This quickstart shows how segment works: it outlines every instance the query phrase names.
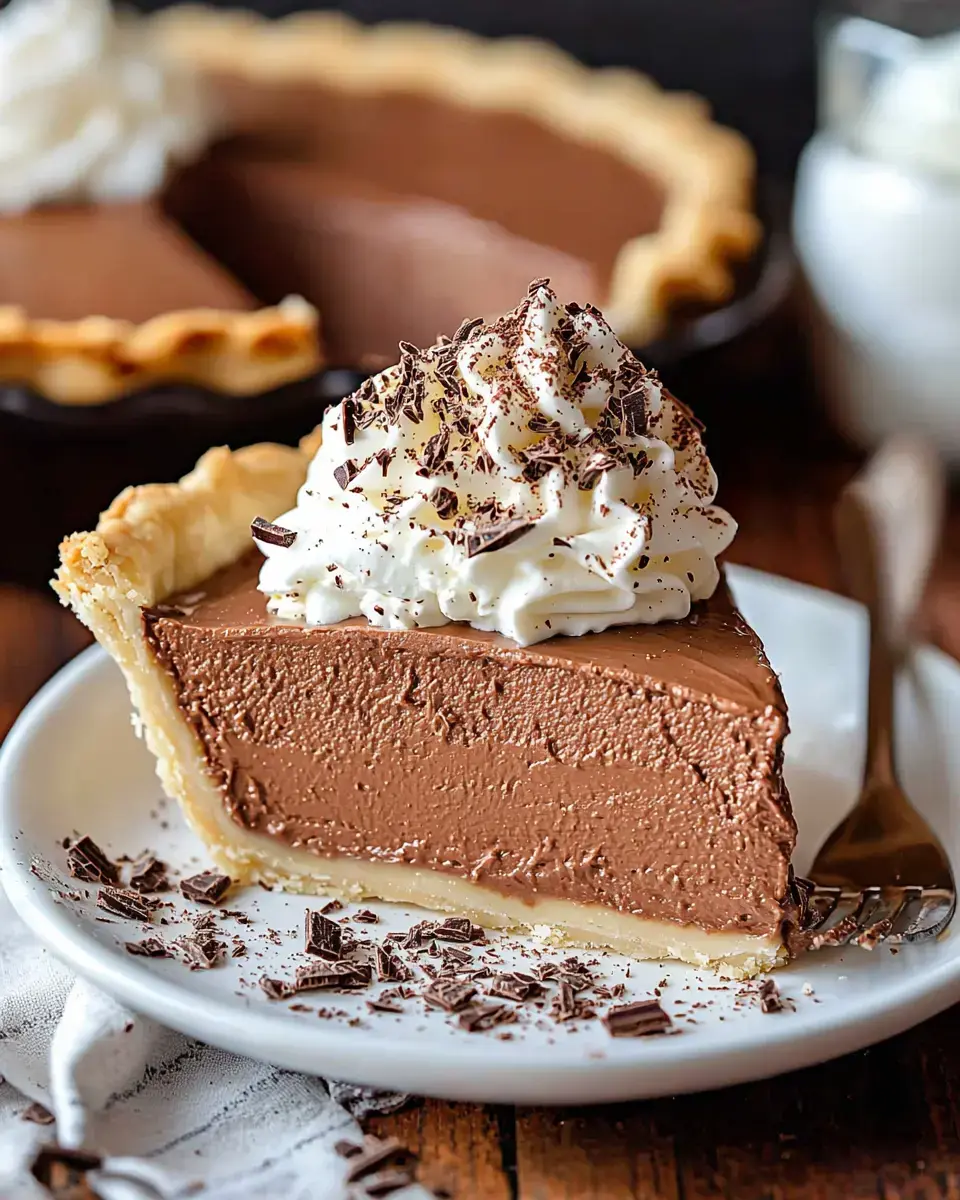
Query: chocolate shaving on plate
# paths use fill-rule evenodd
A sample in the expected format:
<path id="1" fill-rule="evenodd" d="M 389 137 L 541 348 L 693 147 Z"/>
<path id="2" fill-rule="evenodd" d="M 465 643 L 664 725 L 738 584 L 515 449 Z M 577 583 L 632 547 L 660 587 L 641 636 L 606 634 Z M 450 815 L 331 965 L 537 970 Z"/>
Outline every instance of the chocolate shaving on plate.
<path id="1" fill-rule="evenodd" d="M 341 910 L 343 906 L 342 902 L 337 899 L 331 899 L 323 905 L 319 911 L 324 914 Z"/>
<path id="2" fill-rule="evenodd" d="M 169 958 L 173 956 L 171 950 L 161 939 L 154 937 L 148 937 L 138 942 L 125 942 L 125 949 L 130 955 L 154 958 Z"/>
<path id="3" fill-rule="evenodd" d="M 481 928 L 473 923 L 468 917 L 449 917 L 436 926 L 432 936 L 439 940 L 464 943 L 472 941 L 482 932 Z"/>
<path id="4" fill-rule="evenodd" d="M 758 995 L 761 1011 L 766 1014 L 780 1011 L 784 1008 L 777 983 L 772 980 L 765 980 L 760 987 Z"/>
<path id="5" fill-rule="evenodd" d="M 612 1007 L 602 1017 L 603 1022 L 612 1037 L 635 1037 L 661 1034 L 667 1031 L 672 1025 L 670 1017 L 656 1000 L 651 999 Z"/>
<path id="6" fill-rule="evenodd" d="M 97 906 L 107 912 L 123 918 L 145 922 L 149 922 L 151 918 L 151 907 L 141 896 L 134 892 L 112 887 L 105 887 L 100 889 L 97 898 Z"/>
<path id="7" fill-rule="evenodd" d="M 268 521 L 264 518 L 257 516 L 251 523 L 251 533 L 254 539 L 261 542 L 286 548 L 292 546 L 297 536 L 296 532 Z"/>
<path id="8" fill-rule="evenodd" d="M 375 963 L 378 980 L 385 982 L 402 982 L 411 978 L 412 972 L 399 958 L 392 954 L 385 947 L 377 945 L 375 949 Z"/>
<path id="9" fill-rule="evenodd" d="M 343 944 L 343 931 L 340 925 L 316 910 L 307 910 L 305 917 L 305 951 L 334 962 L 342 958 Z"/>
<path id="10" fill-rule="evenodd" d="M 270 1000 L 284 1000 L 294 995 L 296 990 L 293 985 L 285 981 L 263 975 L 258 981 L 261 988 Z"/>
<path id="11" fill-rule="evenodd" d="M 135 863 L 132 869 L 129 885 L 132 889 L 142 894 L 147 894 L 165 891 L 169 888 L 169 882 L 167 878 L 165 864 L 152 855 L 146 855 Z"/>
<path id="12" fill-rule="evenodd" d="M 213 937 L 191 936 L 186 936 L 177 940 L 175 944 L 181 955 L 184 962 L 193 970 L 206 970 L 215 967 L 221 960 L 226 948 L 224 943 Z"/>
<path id="13" fill-rule="evenodd" d="M 541 995 L 543 991 L 543 987 L 534 977 L 517 973 L 496 975 L 486 989 L 489 995 L 519 1002 L 523 1002 Z"/>
<path id="14" fill-rule="evenodd" d="M 85 835 L 69 846 L 66 860 L 68 870 L 72 876 L 84 882 L 117 884 L 119 880 L 118 868 L 89 836 Z"/>
<path id="15" fill-rule="evenodd" d="M 233 882 L 229 876 L 216 872 L 202 872 L 181 881 L 180 886 L 181 892 L 186 899 L 201 903 L 215 905 L 222 899 Z"/>
<path id="16" fill-rule="evenodd" d="M 341 961 L 328 963 L 310 964 L 297 968 L 295 978 L 295 988 L 297 992 L 326 989 L 344 990 L 368 986 L 371 981 L 371 970 L 366 964 Z"/>
<path id="17" fill-rule="evenodd" d="M 458 1022 L 461 1028 L 469 1032 L 482 1032 L 501 1025 L 513 1023 L 518 1019 L 516 1010 L 502 1004 L 481 1004 L 469 1007 L 460 1013 Z"/>
<path id="18" fill-rule="evenodd" d="M 395 1014 L 399 1014 L 405 1011 L 403 1007 L 394 1000 L 378 998 L 366 1001 L 367 1007 L 372 1011 L 377 1011 Z"/>
<path id="19" fill-rule="evenodd" d="M 534 527 L 532 522 L 526 519 L 516 518 L 497 524 L 479 528 L 465 535 L 465 545 L 467 557 L 472 558 L 484 553 L 505 548 L 513 543 Z"/>
<path id="20" fill-rule="evenodd" d="M 477 988 L 473 983 L 455 979 L 437 978 L 422 992 L 422 998 L 430 1005 L 451 1013 L 456 1012 L 465 1007 L 476 996 Z"/>
<path id="21" fill-rule="evenodd" d="M 359 910 L 355 915 L 353 919 L 357 922 L 374 924 L 379 922 L 379 918 L 377 914 L 371 910 Z"/>

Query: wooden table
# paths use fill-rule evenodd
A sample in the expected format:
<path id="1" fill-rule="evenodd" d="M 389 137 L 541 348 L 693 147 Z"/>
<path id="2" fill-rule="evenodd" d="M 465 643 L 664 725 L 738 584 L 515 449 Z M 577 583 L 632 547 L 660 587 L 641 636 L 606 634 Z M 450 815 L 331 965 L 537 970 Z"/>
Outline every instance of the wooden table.
<path id="1" fill-rule="evenodd" d="M 713 1093 L 593 1109 L 519 1109 L 427 1101 L 404 1112 L 370 1121 L 372 1132 L 395 1134 L 420 1155 L 423 1182 L 464 1200 L 533 1200 L 722 1197 L 732 1200 L 818 1200 L 865 1197 L 960 1200 L 960 1009 L 955 1009 L 896 1039 L 833 1063 L 772 1080 Z M 830 512 L 833 497 L 856 463 L 829 441 L 808 433 L 780 437 L 781 450 L 722 446 L 714 454 L 723 484 L 722 499 L 742 523 L 733 559 L 824 587 L 840 587 L 832 546 Z M 47 597 L 9 586 L 0 589 L 0 734 L 36 686 L 87 641 L 83 631 Z M 929 637 L 960 658 L 960 505 L 954 501 L 942 555 L 927 598 L 925 622 Z"/>

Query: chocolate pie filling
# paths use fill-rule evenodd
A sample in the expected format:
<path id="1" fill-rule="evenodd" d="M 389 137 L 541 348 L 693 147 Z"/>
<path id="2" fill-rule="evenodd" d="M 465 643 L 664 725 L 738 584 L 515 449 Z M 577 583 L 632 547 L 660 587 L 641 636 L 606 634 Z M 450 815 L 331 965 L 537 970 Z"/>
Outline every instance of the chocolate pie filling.
<path id="1" fill-rule="evenodd" d="M 757 638 L 733 607 L 724 587 L 685 620 L 554 639 L 526 648 L 460 624 L 415 631 L 385 632 L 359 620 L 310 629 L 274 621 L 256 587 L 260 556 L 255 552 L 185 597 L 143 612 L 144 636 L 169 675 L 180 708 L 195 730 L 231 818 L 243 826 L 318 855 L 408 864 L 454 875 L 530 901 L 552 897 L 603 905 L 636 915 L 764 935 L 777 934 L 796 829 L 779 770 L 786 719 L 783 697 Z"/>
<path id="2" fill-rule="evenodd" d="M 249 135 L 222 146 L 180 177 L 167 198 L 171 210 L 187 229 L 268 303 L 298 291 L 323 312 L 325 342 L 332 361 L 354 366 L 394 361 L 398 339 L 430 345 L 440 332 L 452 332 L 465 313 L 495 317 L 511 307 L 531 278 L 549 276 L 562 299 L 606 296 L 617 255 L 627 240 L 658 229 L 665 195 L 658 181 L 611 153 L 563 136 L 523 114 L 487 111 L 402 92 L 368 96 L 315 85 L 251 89 L 238 80 L 223 80 L 224 98 L 232 117 Z"/>

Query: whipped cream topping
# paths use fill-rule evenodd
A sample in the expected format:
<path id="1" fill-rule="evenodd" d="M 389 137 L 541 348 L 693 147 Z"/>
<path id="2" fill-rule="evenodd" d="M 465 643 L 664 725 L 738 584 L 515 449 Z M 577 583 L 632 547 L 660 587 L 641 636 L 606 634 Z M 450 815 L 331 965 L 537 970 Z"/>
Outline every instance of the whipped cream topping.
<path id="1" fill-rule="evenodd" d="M 911 53 L 882 73 L 861 118 L 858 141 L 863 150 L 887 162 L 940 175 L 955 181 L 960 180 L 960 32 L 924 41 L 919 39 Z"/>
<path id="2" fill-rule="evenodd" d="M 101 201 L 139 198 L 157 190 L 171 161 L 189 158 L 201 149 L 210 132 L 210 116 L 198 81 L 158 59 L 150 50 L 143 21 L 131 16 L 115 22 L 109 0 L 16 0 L 0 13 L 0 211 L 17 212 L 45 202 Z"/>
<path id="3" fill-rule="evenodd" d="M 372 379 L 323 418 L 323 439 L 294 507 L 259 542 L 266 556 L 259 585 L 278 617 L 318 625 L 363 615 L 375 626 L 394 629 L 435 626 L 458 620 L 529 645 L 558 634 L 578 635 L 612 626 L 683 618 L 694 600 L 710 597 L 718 582 L 717 555 L 730 543 L 736 528 L 728 514 L 712 504 L 718 486 L 694 418 L 620 342 L 595 307 L 560 303 L 544 281 L 537 281 L 517 310 L 490 325 L 465 321 L 455 336 L 423 351 L 402 342 L 400 363 Z"/>

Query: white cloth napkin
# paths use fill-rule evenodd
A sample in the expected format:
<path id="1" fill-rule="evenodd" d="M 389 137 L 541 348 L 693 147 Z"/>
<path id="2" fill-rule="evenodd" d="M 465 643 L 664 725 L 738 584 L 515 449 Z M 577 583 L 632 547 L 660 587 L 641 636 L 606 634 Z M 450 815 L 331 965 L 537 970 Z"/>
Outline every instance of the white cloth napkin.
<path id="1" fill-rule="evenodd" d="M 21 925 L 0 888 L 0 1076 L 0 1196 L 5 1200 L 37 1200 L 50 1195 L 31 1178 L 28 1167 L 40 1145 L 56 1139 L 61 1146 L 89 1149 L 105 1156 L 104 1170 L 90 1179 L 102 1200 L 174 1200 L 196 1195 L 208 1200 L 337 1200 L 347 1194 L 345 1160 L 333 1150 L 337 1140 L 361 1141 L 358 1118 L 399 1107 L 406 1098 L 323 1081 L 261 1064 L 199 1043 L 131 1013 L 94 988 L 76 979 Z M 22 1119 L 31 1101 L 41 1103 L 56 1116 L 56 1126 L 46 1128 Z M 427 1196 L 417 1185 L 392 1193 L 399 1200 Z"/>

